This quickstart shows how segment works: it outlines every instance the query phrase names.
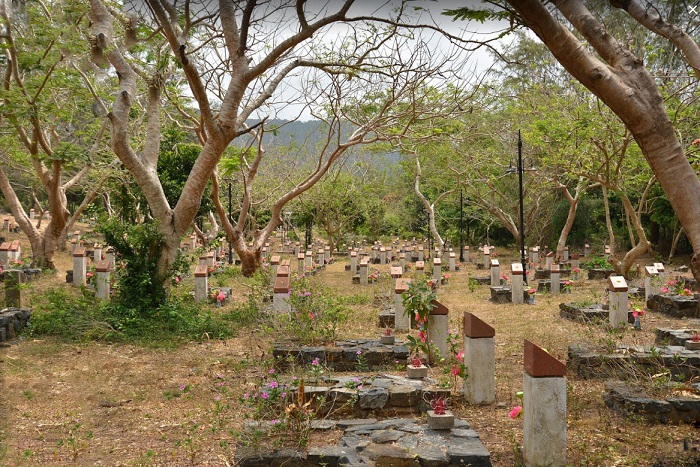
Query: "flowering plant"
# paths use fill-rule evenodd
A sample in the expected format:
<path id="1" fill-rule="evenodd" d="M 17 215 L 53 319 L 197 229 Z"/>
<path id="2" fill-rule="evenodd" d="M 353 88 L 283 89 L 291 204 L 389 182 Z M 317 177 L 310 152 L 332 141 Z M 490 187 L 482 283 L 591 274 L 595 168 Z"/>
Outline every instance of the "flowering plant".
<path id="1" fill-rule="evenodd" d="M 379 271 L 377 270 L 373 270 L 368 276 L 368 282 L 372 283 L 377 281 L 380 275 Z"/>
<path id="2" fill-rule="evenodd" d="M 409 282 L 408 290 L 402 294 L 402 299 L 404 307 L 404 312 L 413 319 L 415 327 L 419 330 L 417 339 L 412 336 L 407 336 L 407 345 L 412 355 L 417 354 L 420 350 L 430 356 L 429 345 L 427 341 L 427 323 L 428 317 L 433 307 L 433 302 L 436 297 L 435 293 L 429 281 L 422 280 Z"/>
<path id="3" fill-rule="evenodd" d="M 514 419 L 518 418 L 522 415 L 523 411 L 523 397 L 524 395 L 522 391 L 520 391 L 516 393 L 516 397 L 520 399 L 520 404 L 516 405 L 509 413 L 509 418 Z"/>
<path id="4" fill-rule="evenodd" d="M 442 273 L 442 279 L 443 281 L 447 281 L 450 277 L 451 276 L 447 273 Z"/>
<path id="5" fill-rule="evenodd" d="M 387 336 L 391 336 L 393 331 L 391 327 L 385 327 L 384 330 L 384 335 Z"/>
<path id="6" fill-rule="evenodd" d="M 536 293 L 536 289 L 533 287 L 530 288 L 525 291 L 529 294 L 527 295 L 534 295 Z"/>
<path id="7" fill-rule="evenodd" d="M 691 341 L 694 342 L 700 342 L 700 336 L 697 331 L 693 331 L 693 333 L 691 337 Z"/>
<path id="8" fill-rule="evenodd" d="M 574 282 L 573 280 L 564 280 L 562 283 L 562 290 L 565 292 L 570 292 L 572 289 Z"/>
<path id="9" fill-rule="evenodd" d="M 447 399 L 442 396 L 438 396 L 431 400 L 430 405 L 436 416 L 437 415 L 445 415 L 447 407 Z"/>

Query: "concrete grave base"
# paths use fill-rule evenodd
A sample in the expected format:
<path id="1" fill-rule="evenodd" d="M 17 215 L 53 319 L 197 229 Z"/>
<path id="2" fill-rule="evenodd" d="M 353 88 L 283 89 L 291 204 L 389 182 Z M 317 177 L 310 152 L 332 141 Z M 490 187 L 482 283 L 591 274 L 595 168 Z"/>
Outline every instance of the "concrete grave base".
<path id="1" fill-rule="evenodd" d="M 336 445 L 312 448 L 304 453 L 288 450 L 269 452 L 254 452 L 242 447 L 237 447 L 235 464 L 243 467 L 280 465 L 289 466 L 412 466 L 416 465 L 438 467 L 460 466 L 491 467 L 490 455 L 479 438 L 478 434 L 464 420 L 455 420 L 453 430 L 432 430 L 426 423 L 416 419 L 388 419 L 379 421 L 375 419 L 352 419 L 337 421 L 323 421 L 321 429 L 338 429 L 344 432 Z M 261 429 L 259 423 L 247 429 Z"/>

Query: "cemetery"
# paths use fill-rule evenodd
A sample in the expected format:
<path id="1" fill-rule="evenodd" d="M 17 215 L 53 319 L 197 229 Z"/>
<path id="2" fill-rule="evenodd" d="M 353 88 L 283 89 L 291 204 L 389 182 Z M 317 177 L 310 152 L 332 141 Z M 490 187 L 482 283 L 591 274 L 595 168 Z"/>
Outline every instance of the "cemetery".
<path id="1" fill-rule="evenodd" d="M 675 2 L 551 2 L 532 0 L 448 4 L 441 1 L 336 2 L 278 1 L 206 2 L 0 1 L 0 68 L 3 78 L 0 121 L 0 465 L 503 467 L 615 466 L 680 467 L 700 465 L 700 142 L 696 110 L 700 59 L 694 7 Z"/>

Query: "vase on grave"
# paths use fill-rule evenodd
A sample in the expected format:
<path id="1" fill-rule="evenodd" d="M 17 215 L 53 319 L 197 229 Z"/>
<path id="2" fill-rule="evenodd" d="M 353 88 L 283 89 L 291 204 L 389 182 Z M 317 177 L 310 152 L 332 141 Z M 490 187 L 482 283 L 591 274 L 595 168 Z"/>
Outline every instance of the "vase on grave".
<path id="1" fill-rule="evenodd" d="M 442 397 L 437 397 L 430 402 L 431 410 L 427 410 L 427 419 L 429 428 L 436 430 L 448 430 L 454 428 L 454 416 L 452 412 L 446 409 L 447 401 Z"/>

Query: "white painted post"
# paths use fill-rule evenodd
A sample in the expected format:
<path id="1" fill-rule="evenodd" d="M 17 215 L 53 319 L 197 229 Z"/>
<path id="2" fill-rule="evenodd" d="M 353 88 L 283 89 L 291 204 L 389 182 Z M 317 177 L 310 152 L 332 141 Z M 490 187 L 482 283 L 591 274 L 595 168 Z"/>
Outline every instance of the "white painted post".
<path id="1" fill-rule="evenodd" d="M 545 261 L 546 261 L 545 265 L 545 269 L 547 269 L 551 271 L 551 269 L 553 262 L 553 256 L 554 256 L 553 252 L 549 252 L 546 254 Z"/>
<path id="2" fill-rule="evenodd" d="M 625 326 L 628 322 L 628 286 L 623 276 L 610 276 L 608 281 L 609 293 L 609 319 L 610 325 L 614 327 Z"/>
<path id="3" fill-rule="evenodd" d="M 399 254 L 399 264 L 403 271 L 404 268 L 405 270 L 406 257 L 406 253 L 404 252 L 400 253 Z"/>
<path id="4" fill-rule="evenodd" d="M 324 249 L 322 248 L 318 248 L 317 251 L 317 259 L 318 267 L 321 268 L 325 268 L 325 256 Z"/>
<path id="5" fill-rule="evenodd" d="M 440 257 L 437 257 L 433 258 L 433 279 L 436 284 L 436 286 L 440 287 L 442 277 L 441 268 L 442 261 Z"/>
<path id="6" fill-rule="evenodd" d="M 558 264 L 552 264 L 550 267 L 550 292 L 554 295 L 560 295 L 560 285 L 561 287 L 560 278 L 560 269 Z"/>
<path id="7" fill-rule="evenodd" d="M 313 263 L 312 252 L 311 250 L 307 250 L 305 254 L 305 268 L 310 271 L 313 267 Z"/>
<path id="8" fill-rule="evenodd" d="M 527 466 L 539 466 L 562 467 L 566 466 L 566 411 L 567 407 L 566 388 L 566 366 L 541 348 L 525 339 L 524 348 L 524 366 L 523 405 L 524 412 L 523 435 L 523 458 Z"/>
<path id="9" fill-rule="evenodd" d="M 465 399 L 472 404 L 492 404 L 495 400 L 495 329 L 469 312 L 465 312 L 463 320 L 464 338 L 464 364 L 466 368 L 466 376 L 463 380 L 463 391 Z"/>
<path id="10" fill-rule="evenodd" d="M 449 322 L 448 308 L 436 300 L 432 300 L 433 307 L 428 317 L 427 329 L 428 339 L 430 343 L 431 354 L 429 360 L 436 363 L 438 351 L 441 357 L 447 357 L 448 347 L 447 341 Z"/>
<path id="11" fill-rule="evenodd" d="M 424 249 L 423 245 L 419 245 L 418 248 L 418 261 L 424 261 Z"/>
<path id="12" fill-rule="evenodd" d="M 450 252 L 448 262 L 449 260 L 449 266 L 448 268 L 450 272 L 455 272 L 456 270 L 456 255 L 454 252 Z"/>
<path id="13" fill-rule="evenodd" d="M 467 245 L 465 245 L 464 250 L 464 259 L 466 263 L 471 262 L 470 257 L 470 247 Z"/>
<path id="14" fill-rule="evenodd" d="M 5 231 L 9 231 L 10 225 L 10 218 L 5 217 L 3 221 L 3 230 Z"/>
<path id="15" fill-rule="evenodd" d="M 490 249 L 486 244 L 483 248 L 483 268 L 487 270 L 490 266 Z"/>
<path id="16" fill-rule="evenodd" d="M 498 259 L 490 260 L 490 283 L 492 287 L 500 285 L 500 265 Z"/>
<path id="17" fill-rule="evenodd" d="M 666 280 L 665 269 L 663 263 L 654 263 L 654 267 L 655 267 L 659 275 L 660 281 L 665 284 Z"/>
<path id="18" fill-rule="evenodd" d="M 369 258 L 365 257 L 361 259 L 360 264 L 360 284 L 363 285 L 368 285 L 368 270 Z"/>
<path id="19" fill-rule="evenodd" d="M 424 261 L 416 261 L 415 265 L 416 273 L 417 274 L 423 274 L 425 265 Z"/>
<path id="20" fill-rule="evenodd" d="M 102 249 L 100 245 L 96 243 L 94 245 L 93 257 L 93 261 L 96 263 L 100 261 L 102 261 Z"/>
<path id="21" fill-rule="evenodd" d="M 298 266 L 297 274 L 300 276 L 304 274 L 305 256 L 304 253 L 299 253 L 295 256 L 297 256 Z"/>
<path id="22" fill-rule="evenodd" d="M 291 306 L 289 302 L 290 284 L 290 280 L 289 276 L 277 276 L 275 282 L 273 292 L 273 309 L 279 312 L 291 312 Z"/>
<path id="23" fill-rule="evenodd" d="M 659 294 L 658 293 L 655 282 L 658 280 L 659 275 L 658 270 L 653 266 L 646 266 L 645 269 L 646 273 L 645 280 L 645 302 L 653 295 Z"/>
<path id="24" fill-rule="evenodd" d="M 570 247 L 566 246 L 564 248 L 564 254 L 563 252 L 564 258 L 563 256 L 564 261 L 569 261 L 569 248 Z"/>
<path id="25" fill-rule="evenodd" d="M 195 302 L 200 303 L 198 302 L 206 301 L 208 293 L 208 272 L 206 264 L 198 264 L 195 268 L 194 277 L 195 275 Z"/>
<path id="26" fill-rule="evenodd" d="M 274 287 L 275 280 L 280 262 L 280 256 L 278 255 L 272 255 L 270 261 L 270 287 Z"/>
<path id="27" fill-rule="evenodd" d="M 586 243 L 584 246 L 584 257 L 586 257 L 590 256 L 591 252 L 591 250 L 590 245 Z"/>
<path id="28" fill-rule="evenodd" d="M 84 286 L 86 285 L 86 251 L 84 247 L 76 247 L 73 253 L 73 285 L 77 287 Z"/>
<path id="29" fill-rule="evenodd" d="M 35 218 L 35 211 L 34 209 L 30 209 L 29 214 L 29 218 L 30 220 L 34 220 Z"/>
<path id="30" fill-rule="evenodd" d="M 511 263 L 511 299 L 512 303 L 517 304 L 524 304 L 524 289 L 523 284 L 524 272 L 521 263 Z"/>
<path id="31" fill-rule="evenodd" d="M 106 260 L 101 260 L 96 263 L 96 298 L 104 300 L 110 300 L 110 289 L 111 285 L 110 280 L 110 263 Z"/>
<path id="32" fill-rule="evenodd" d="M 358 273 L 357 272 L 357 252 L 353 250 L 353 251 L 350 252 L 350 267 L 351 273 L 353 276 Z"/>
<path id="33" fill-rule="evenodd" d="M 379 256 L 380 262 L 381 265 L 387 264 L 387 256 L 386 249 L 385 247 L 381 247 Z"/>
<path id="34" fill-rule="evenodd" d="M 403 298 L 402 294 L 407 291 L 411 279 L 405 278 L 401 278 L 395 280 L 395 304 L 394 308 L 395 312 L 395 331 L 400 332 L 409 332 L 411 319 L 405 312 L 403 304 Z"/>

